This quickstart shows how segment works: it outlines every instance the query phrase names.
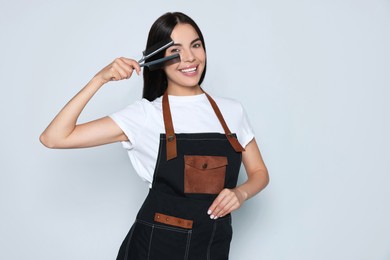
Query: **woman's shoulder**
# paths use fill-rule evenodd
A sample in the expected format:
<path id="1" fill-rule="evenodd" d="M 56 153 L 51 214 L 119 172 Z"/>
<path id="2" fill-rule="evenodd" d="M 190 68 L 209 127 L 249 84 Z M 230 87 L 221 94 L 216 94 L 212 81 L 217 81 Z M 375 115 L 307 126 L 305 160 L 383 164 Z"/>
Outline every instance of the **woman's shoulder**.
<path id="1" fill-rule="evenodd" d="M 237 100 L 229 97 L 220 96 L 216 95 L 210 95 L 215 101 L 220 109 L 222 111 L 226 111 L 231 113 L 233 112 L 238 113 L 236 112 L 242 113 L 243 109 L 242 103 Z"/>

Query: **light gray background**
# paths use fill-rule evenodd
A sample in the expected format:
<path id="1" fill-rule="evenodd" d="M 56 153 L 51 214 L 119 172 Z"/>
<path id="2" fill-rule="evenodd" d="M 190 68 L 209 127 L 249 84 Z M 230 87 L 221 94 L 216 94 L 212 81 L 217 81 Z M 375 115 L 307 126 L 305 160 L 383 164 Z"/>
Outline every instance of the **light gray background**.
<path id="1" fill-rule="evenodd" d="M 1 1 L 0 13 L 1 133 L 0 198 L 0 259 L 14 260 L 27 259 L 52 260 L 115 259 L 119 247 L 131 224 L 149 188 L 136 175 L 120 143 L 84 150 L 48 150 L 38 142 L 39 135 L 57 112 L 95 73 L 118 56 L 139 57 L 145 45 L 148 30 L 155 19 L 167 11 L 183 11 L 195 19 L 205 35 L 208 54 L 208 70 L 204 88 L 213 94 L 235 98 L 244 104 L 271 176 L 271 182 L 265 191 L 245 204 L 234 216 L 234 237 L 231 250 L 231 259 L 259 260 L 390 260 L 390 152 L 389 88 L 390 54 L 390 2 L 386 0 L 289 1 L 285 0 L 231 1 L 51 1 L 37 0 Z M 134 76 L 131 80 L 107 84 L 87 107 L 80 121 L 90 120 L 109 114 L 141 97 L 142 79 Z"/>

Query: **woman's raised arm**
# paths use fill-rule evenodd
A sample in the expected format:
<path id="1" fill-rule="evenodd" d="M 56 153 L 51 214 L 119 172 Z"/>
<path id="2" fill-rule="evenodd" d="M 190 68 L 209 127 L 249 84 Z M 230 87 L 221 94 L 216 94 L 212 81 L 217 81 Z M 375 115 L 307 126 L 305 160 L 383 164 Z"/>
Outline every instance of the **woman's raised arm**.
<path id="1" fill-rule="evenodd" d="M 117 58 L 110 64 L 97 73 L 87 85 L 68 102 L 52 121 L 40 136 L 40 140 L 42 144 L 49 148 L 78 148 L 95 146 L 120 141 L 127 140 L 126 136 L 120 128 L 109 117 L 105 117 L 89 122 L 82 124 L 77 124 L 77 119 L 89 101 L 100 88 L 107 82 L 128 79 L 131 77 L 134 69 L 139 76 L 141 70 L 139 64 L 135 60 L 124 58 Z"/>

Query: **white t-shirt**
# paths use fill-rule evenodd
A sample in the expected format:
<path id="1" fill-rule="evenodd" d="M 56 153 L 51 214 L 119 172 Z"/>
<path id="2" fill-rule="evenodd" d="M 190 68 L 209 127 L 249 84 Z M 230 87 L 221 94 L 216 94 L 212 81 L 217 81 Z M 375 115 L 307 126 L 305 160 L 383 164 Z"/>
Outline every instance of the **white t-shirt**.
<path id="1" fill-rule="evenodd" d="M 145 99 L 140 100 L 117 112 L 110 115 L 127 136 L 130 141 L 122 142 L 123 146 L 127 151 L 134 168 L 139 176 L 150 184 L 152 183 L 159 148 L 160 134 L 165 132 L 162 109 L 162 96 L 151 102 Z M 169 96 L 169 101 L 174 129 L 176 134 L 183 133 L 224 133 L 223 129 L 205 94 L 190 96 Z M 239 142 L 244 148 L 254 137 L 253 131 L 250 125 L 245 112 L 243 108 L 239 102 L 229 99 L 218 97 L 213 97 L 219 108 L 231 132 L 236 134 Z"/>

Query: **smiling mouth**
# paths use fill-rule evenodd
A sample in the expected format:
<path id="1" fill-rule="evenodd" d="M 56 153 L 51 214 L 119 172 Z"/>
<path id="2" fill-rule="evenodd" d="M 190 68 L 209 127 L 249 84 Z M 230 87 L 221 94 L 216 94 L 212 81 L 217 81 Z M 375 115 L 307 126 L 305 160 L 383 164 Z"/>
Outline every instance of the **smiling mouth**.
<path id="1" fill-rule="evenodd" d="M 192 73 L 197 71 L 197 66 L 195 67 L 183 69 L 180 70 L 181 72 L 186 73 Z"/>

